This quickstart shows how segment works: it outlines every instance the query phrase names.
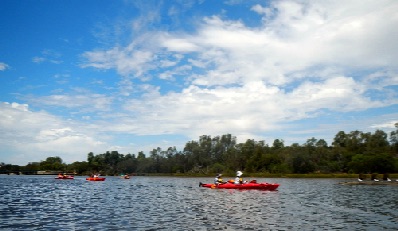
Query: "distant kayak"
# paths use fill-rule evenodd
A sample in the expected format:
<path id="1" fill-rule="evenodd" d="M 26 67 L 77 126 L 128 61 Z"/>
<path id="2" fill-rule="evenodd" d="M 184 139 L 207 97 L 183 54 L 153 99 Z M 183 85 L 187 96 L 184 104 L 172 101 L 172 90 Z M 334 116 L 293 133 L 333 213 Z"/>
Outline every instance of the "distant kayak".
<path id="1" fill-rule="evenodd" d="M 94 177 L 90 177 L 85 179 L 88 181 L 105 181 L 106 178 Z"/>
<path id="2" fill-rule="evenodd" d="M 56 179 L 74 179 L 74 176 L 58 176 L 56 177 L 54 178 Z"/>
<path id="3" fill-rule="evenodd" d="M 237 184 L 229 182 L 224 183 L 220 184 L 206 184 L 200 183 L 199 186 L 202 187 L 217 189 L 253 189 L 264 190 L 268 190 L 272 191 L 277 189 L 279 186 L 279 184 L 273 183 L 258 183 L 254 180 L 252 181 L 247 183 Z"/>

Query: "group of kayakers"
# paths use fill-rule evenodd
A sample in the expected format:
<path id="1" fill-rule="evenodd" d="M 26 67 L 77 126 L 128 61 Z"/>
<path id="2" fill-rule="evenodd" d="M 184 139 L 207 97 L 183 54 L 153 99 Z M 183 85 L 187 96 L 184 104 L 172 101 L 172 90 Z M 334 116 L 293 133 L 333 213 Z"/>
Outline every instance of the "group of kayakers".
<path id="1" fill-rule="evenodd" d="M 58 173 L 58 176 L 54 178 L 57 179 L 74 179 L 74 176 L 72 175 L 68 175 L 64 173 Z"/>
<path id="2" fill-rule="evenodd" d="M 58 173 L 58 177 L 60 177 L 60 178 L 65 176 L 65 174 L 63 173 Z"/>
<path id="3" fill-rule="evenodd" d="M 90 178 L 99 178 L 100 174 L 98 173 L 96 174 L 92 174 L 91 173 Z M 130 179 L 130 178 L 129 174 L 125 174 L 121 176 L 125 179 Z"/>
<path id="4" fill-rule="evenodd" d="M 242 184 L 246 182 L 244 182 L 242 177 L 243 173 L 242 171 L 237 171 L 236 174 L 235 180 L 229 180 L 228 182 L 233 183 L 236 184 Z M 226 182 L 224 182 L 222 178 L 222 174 L 217 174 L 217 175 L 214 180 L 214 184 L 219 185 L 217 184 L 221 184 L 228 183 Z"/>
<path id="5" fill-rule="evenodd" d="M 70 177 L 70 175 L 65 174 L 67 173 L 60 173 L 62 172 L 58 173 L 58 178 Z"/>

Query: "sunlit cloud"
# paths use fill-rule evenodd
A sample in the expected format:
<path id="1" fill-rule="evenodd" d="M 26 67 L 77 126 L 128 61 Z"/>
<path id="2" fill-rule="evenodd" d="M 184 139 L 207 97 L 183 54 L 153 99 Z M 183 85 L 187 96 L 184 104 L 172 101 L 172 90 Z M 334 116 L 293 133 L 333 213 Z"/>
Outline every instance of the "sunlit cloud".
<path id="1" fill-rule="evenodd" d="M 123 3 L 131 16 L 120 15 L 115 19 L 100 20 L 92 25 L 89 37 L 68 38 L 68 46 L 78 43 L 76 55 L 67 62 L 65 56 L 71 50 L 40 48 L 42 52 L 30 54 L 31 60 L 48 73 L 43 74 L 38 70 L 19 75 L 28 83 L 23 85 L 7 83 L 13 89 L 4 97 L 15 96 L 14 100 L 1 105 L 0 128 L 9 142 L 24 143 L 24 147 L 50 153 L 61 147 L 65 154 L 76 151 L 80 156 L 82 152 L 113 148 L 132 152 L 143 148 L 132 139 L 122 143 L 118 138 L 119 134 L 134 137 L 159 136 L 162 143 L 167 144 L 167 135 L 176 135 L 188 138 L 179 144 L 202 135 L 234 134 L 240 140 L 283 138 L 287 143 L 302 142 L 311 137 L 330 139 L 340 130 L 360 129 L 371 130 L 382 128 L 393 131 L 398 101 L 398 41 L 398 5 L 396 1 L 347 1 L 343 3 L 331 1 L 309 2 L 288 0 L 266 2 L 224 1 L 229 7 L 221 7 L 209 13 L 194 10 L 204 2 L 188 1 L 177 3 L 137 1 Z M 11 69 L 6 63 L 0 63 L 0 71 Z M 55 87 L 48 84 L 48 75 L 56 83 Z M 229 12 L 230 7 L 239 7 L 236 12 Z M 96 41 L 84 47 L 89 39 Z M 154 142 L 153 147 L 161 145 Z"/>
<path id="2" fill-rule="evenodd" d="M 383 44 L 374 42 L 378 35 L 382 41 L 390 41 L 389 36 L 384 36 L 388 28 L 392 29 L 390 21 L 383 20 L 386 14 L 395 21 L 397 13 L 393 9 L 374 3 L 367 7 L 358 9 L 357 4 L 347 4 L 347 8 L 342 13 L 340 6 L 329 3 L 304 4 L 294 1 L 274 2 L 268 7 L 254 5 L 251 9 L 261 15 L 263 26 L 258 28 L 248 27 L 241 21 L 225 20 L 219 16 L 205 17 L 195 33 L 177 33 L 151 32 L 151 49 L 144 46 L 133 46 L 144 40 L 139 37 L 128 46 L 106 51 L 86 52 L 87 61 L 85 65 L 103 69 L 114 68 L 124 76 L 130 73 L 134 76 L 149 75 L 159 79 L 170 80 L 181 72 L 181 65 L 188 62 L 194 65 L 184 70 L 187 86 L 179 91 L 164 95 L 157 91 L 145 94 L 143 98 L 126 100 L 125 110 L 138 111 L 135 123 L 144 124 L 141 129 L 134 126 L 123 127 L 126 132 L 129 130 L 144 134 L 166 133 L 170 131 L 178 133 L 189 128 L 190 133 L 200 134 L 203 130 L 213 134 L 231 131 L 242 134 L 249 130 L 254 134 L 264 132 L 271 132 L 287 120 L 294 121 L 316 117 L 324 109 L 337 112 L 359 111 L 391 105 L 396 103 L 394 94 L 382 100 L 370 98 L 368 94 L 369 90 L 382 91 L 388 84 L 375 87 L 370 82 L 370 78 L 376 81 L 379 71 L 372 73 L 373 69 L 396 66 L 393 62 L 398 53 L 373 57 L 378 49 L 385 49 Z M 134 64 L 134 53 L 149 54 L 139 59 L 142 63 L 125 68 L 121 63 Z M 179 54 L 181 58 L 172 62 L 157 57 L 165 57 L 165 51 L 171 55 Z M 359 70 L 367 75 L 351 77 L 352 72 Z M 389 42 L 390 49 L 397 50 L 397 43 Z M 394 80 L 397 72 L 390 72 L 389 76 Z M 154 120 L 157 126 L 144 126 Z M 156 75 L 151 72 L 155 70 L 160 73 Z M 155 62 L 164 63 L 158 67 Z"/>
<path id="3" fill-rule="evenodd" d="M 370 127 L 378 129 L 392 128 L 396 128 L 398 129 L 396 126 L 398 122 L 398 120 L 393 120 L 395 121 L 390 121 L 380 124 L 374 124 L 370 126 Z"/>
<path id="4" fill-rule="evenodd" d="M 33 149 L 37 155 L 53 155 L 56 153 L 63 156 L 65 161 L 85 160 L 81 153 L 87 153 L 91 150 L 105 150 L 107 146 L 105 142 L 93 137 L 94 133 L 88 132 L 85 124 L 72 121 L 64 120 L 48 113 L 44 111 L 36 112 L 30 110 L 28 104 L 8 103 L 2 103 L 0 106 L 0 124 L 3 139 L 1 139 L 0 144 L 3 148 L 14 146 L 14 154 L 13 158 L 19 162 L 21 161 L 26 153 L 30 153 Z M 25 140 L 23 145 L 18 144 L 21 139 Z M 33 158 L 29 158 L 28 160 L 34 160 Z M 38 157 L 36 160 L 39 161 Z"/>
<path id="5" fill-rule="evenodd" d="M 9 68 L 9 67 L 6 63 L 0 62 L 0 71 L 3 71 Z"/>

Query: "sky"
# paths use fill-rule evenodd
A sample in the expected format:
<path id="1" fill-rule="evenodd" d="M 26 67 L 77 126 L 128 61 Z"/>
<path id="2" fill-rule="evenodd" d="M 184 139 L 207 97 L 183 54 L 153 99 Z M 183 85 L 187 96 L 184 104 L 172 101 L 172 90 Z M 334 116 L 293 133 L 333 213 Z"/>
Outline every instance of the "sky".
<path id="1" fill-rule="evenodd" d="M 359 0 L 333 1 L 281 0 L 277 1 L 259 0 L 74 0 L 62 1 L 44 0 L 2 0 L 0 7 L 0 162 L 21 165 L 43 161 L 48 157 L 59 156 L 66 163 L 87 160 L 87 153 L 101 154 L 107 151 L 117 151 L 122 154 L 136 154 L 141 151 L 148 155 L 153 149 L 175 147 L 182 152 L 186 143 L 206 134 L 213 137 L 229 134 L 236 136 L 239 143 L 251 139 L 263 141 L 271 146 L 275 139 L 282 139 L 286 145 L 301 144 L 312 138 L 323 139 L 330 145 L 338 131 L 350 132 L 356 130 L 372 133 L 378 129 L 390 134 L 398 120 L 398 0 Z"/>

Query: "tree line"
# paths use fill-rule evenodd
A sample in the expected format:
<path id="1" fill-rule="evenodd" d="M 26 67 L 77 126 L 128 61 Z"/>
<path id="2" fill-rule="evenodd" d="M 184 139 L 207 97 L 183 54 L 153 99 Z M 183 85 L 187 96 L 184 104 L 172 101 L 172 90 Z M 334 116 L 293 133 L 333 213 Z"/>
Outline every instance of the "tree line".
<path id="1" fill-rule="evenodd" d="M 286 146 L 283 139 L 275 139 L 272 144 L 268 144 L 264 141 L 257 141 L 251 138 L 242 143 L 237 143 L 237 138 L 230 134 L 212 137 L 208 135 L 200 136 L 198 140 L 193 140 L 186 143 L 184 149 L 179 151 L 174 147 L 170 147 L 164 150 L 159 147 L 151 151 L 146 156 L 142 151 L 136 154 L 122 154 L 117 151 L 108 151 L 101 154 L 87 153 L 87 161 L 65 164 L 60 157 L 49 157 L 44 161 L 21 166 L 1 163 L 1 171 L 21 171 L 30 172 L 42 170 L 49 170 L 67 172 L 72 172 L 85 175 L 96 172 L 106 175 L 116 175 L 124 173 L 135 174 L 172 174 L 176 173 L 187 174 L 202 174 L 217 173 L 232 174 L 237 170 L 242 170 L 248 173 L 300 174 L 309 173 L 398 173 L 398 122 L 395 126 L 396 130 L 388 134 L 381 130 L 377 130 L 373 133 L 368 132 L 352 131 L 348 133 L 341 131 L 336 134 L 331 145 L 322 139 L 311 138 L 302 144 L 294 143 L 290 146 Z"/>

